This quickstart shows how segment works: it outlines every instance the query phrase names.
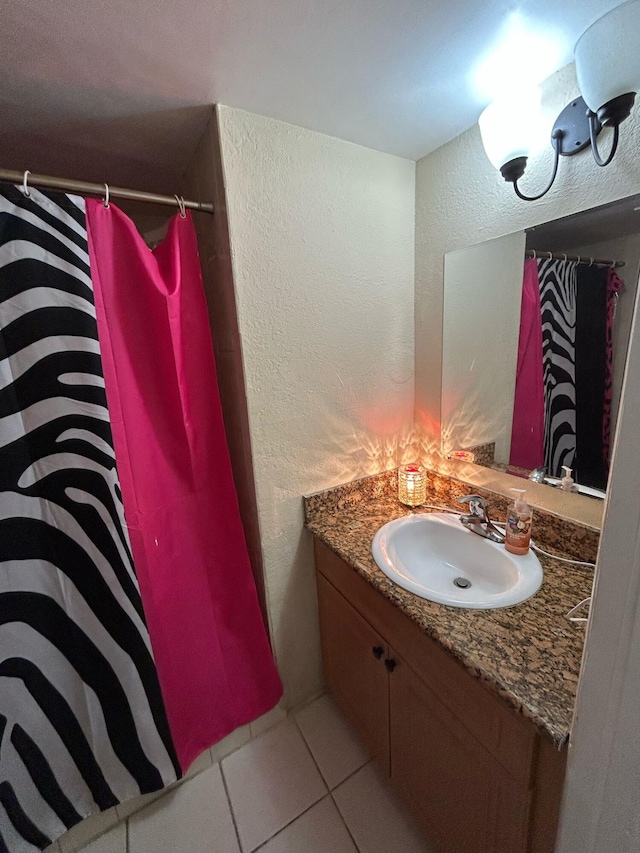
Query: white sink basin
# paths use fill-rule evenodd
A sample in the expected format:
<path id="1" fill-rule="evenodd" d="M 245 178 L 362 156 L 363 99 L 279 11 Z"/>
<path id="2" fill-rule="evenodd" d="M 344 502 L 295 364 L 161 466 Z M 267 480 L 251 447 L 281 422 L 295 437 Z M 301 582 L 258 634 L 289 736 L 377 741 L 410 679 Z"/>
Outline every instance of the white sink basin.
<path id="1" fill-rule="evenodd" d="M 543 575 L 541 564 L 532 551 L 523 556 L 512 555 L 500 544 L 489 541 L 463 527 L 458 517 L 444 513 L 408 515 L 385 524 L 376 534 L 372 544 L 373 557 L 380 569 L 395 583 L 421 597 L 454 607 L 481 609 L 508 607 L 522 602 L 534 595 L 541 586 Z"/>

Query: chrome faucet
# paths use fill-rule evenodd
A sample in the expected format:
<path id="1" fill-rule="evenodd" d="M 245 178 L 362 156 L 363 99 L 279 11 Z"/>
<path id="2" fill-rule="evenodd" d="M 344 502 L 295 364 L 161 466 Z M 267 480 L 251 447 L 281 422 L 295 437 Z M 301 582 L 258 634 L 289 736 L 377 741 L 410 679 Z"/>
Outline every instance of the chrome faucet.
<path id="1" fill-rule="evenodd" d="M 540 467 L 531 471 L 528 478 L 530 480 L 537 483 L 542 483 L 553 486 L 558 486 L 561 481 L 559 477 L 554 477 L 547 475 L 547 471 L 546 467 Z"/>
<path id="2" fill-rule="evenodd" d="M 505 534 L 496 527 L 490 520 L 486 500 L 480 495 L 472 494 L 461 497 L 457 499 L 459 503 L 465 503 L 469 505 L 469 514 L 460 516 L 460 521 L 466 528 L 483 537 L 495 542 L 504 542 Z"/>

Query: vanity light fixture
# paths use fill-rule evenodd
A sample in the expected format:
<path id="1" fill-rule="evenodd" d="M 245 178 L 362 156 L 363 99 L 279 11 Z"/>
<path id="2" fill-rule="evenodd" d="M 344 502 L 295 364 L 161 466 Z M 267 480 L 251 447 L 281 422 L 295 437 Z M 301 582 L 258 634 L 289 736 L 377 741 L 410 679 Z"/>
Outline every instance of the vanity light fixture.
<path id="1" fill-rule="evenodd" d="M 425 468 L 417 464 L 408 464 L 398 468 L 398 500 L 402 503 L 409 506 L 418 506 L 426 502 L 426 473 Z"/>
<path id="2" fill-rule="evenodd" d="M 478 120 L 487 157 L 499 169 L 505 180 L 513 184 L 516 194 L 523 200 L 531 201 L 539 199 L 549 191 L 556 178 L 560 156 L 571 156 L 590 146 L 597 166 L 608 166 L 616 153 L 619 137 L 619 126 L 630 114 L 640 83 L 640 63 L 637 46 L 640 35 L 640 0 L 629 0 L 605 14 L 584 32 L 575 46 L 575 65 L 578 82 L 582 95 L 565 107 L 555 121 L 551 135 L 554 160 L 551 178 L 546 188 L 537 195 L 529 196 L 522 193 L 517 183 L 524 173 L 541 113 L 539 90 L 523 90 L 495 101 L 486 108 Z M 604 159 L 598 148 L 597 138 L 604 127 L 612 128 L 613 134 L 609 153 Z"/>

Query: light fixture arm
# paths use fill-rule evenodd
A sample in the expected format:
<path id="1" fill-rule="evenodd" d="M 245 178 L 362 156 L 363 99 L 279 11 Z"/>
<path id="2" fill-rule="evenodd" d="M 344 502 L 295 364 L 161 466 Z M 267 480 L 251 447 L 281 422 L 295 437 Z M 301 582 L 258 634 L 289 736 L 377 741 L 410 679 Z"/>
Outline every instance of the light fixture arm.
<path id="1" fill-rule="evenodd" d="M 591 147 L 594 159 L 598 166 L 603 167 L 609 165 L 615 155 L 618 146 L 619 136 L 619 126 L 617 123 L 613 128 L 613 137 L 611 149 L 607 158 L 603 160 L 598 149 L 596 136 L 598 131 L 599 122 L 595 113 L 588 110 L 589 128 Z"/>
<path id="2" fill-rule="evenodd" d="M 552 139 L 552 144 L 554 151 L 554 162 L 552 174 L 549 182 L 545 189 L 539 194 L 532 196 L 528 196 L 522 193 L 518 186 L 518 179 L 513 181 L 514 190 L 516 194 L 520 199 L 528 201 L 534 201 L 543 197 L 551 188 L 555 180 L 558 170 L 560 153 L 561 141 L 564 134 L 561 129 L 557 128 L 553 130 Z"/>
<path id="3" fill-rule="evenodd" d="M 522 200 L 533 201 L 540 199 L 551 189 L 557 175 L 560 156 L 573 156 L 590 146 L 596 165 L 604 168 L 612 162 L 617 152 L 620 134 L 619 127 L 630 115 L 640 86 L 640 55 L 636 49 L 640 24 L 640 0 L 616 0 L 614 7 L 585 30 L 575 45 L 575 67 L 577 79 L 582 96 L 571 101 L 556 118 L 551 138 L 554 155 L 553 173 L 548 184 L 542 192 L 532 196 L 523 193 L 517 185 L 524 174 L 537 131 L 536 125 L 542 114 L 539 87 L 523 86 L 519 89 L 512 81 L 493 102 L 484 109 L 478 121 L 482 141 L 489 160 L 499 170 L 506 181 L 513 184 L 516 195 Z M 597 136 L 605 126 L 612 129 L 610 149 L 604 156 L 598 149 Z"/>

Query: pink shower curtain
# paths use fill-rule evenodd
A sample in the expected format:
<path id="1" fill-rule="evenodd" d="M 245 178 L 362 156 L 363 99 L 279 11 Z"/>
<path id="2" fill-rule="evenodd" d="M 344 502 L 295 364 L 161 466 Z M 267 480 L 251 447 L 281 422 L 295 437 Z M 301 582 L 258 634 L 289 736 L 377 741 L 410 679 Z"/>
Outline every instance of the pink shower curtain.
<path id="1" fill-rule="evenodd" d="M 205 749 L 236 728 L 274 707 L 282 692 L 260 612 L 240 519 L 223 424 L 209 326 L 191 215 L 173 217 L 165 241 L 151 252 L 128 217 L 112 204 L 106 209 L 100 201 L 87 199 L 86 208 L 92 271 L 108 401 L 128 529 L 159 677 L 176 750 L 183 770 Z"/>
<path id="2" fill-rule="evenodd" d="M 524 269 L 517 368 L 510 454 L 510 465 L 530 470 L 544 465 L 544 398 L 541 306 L 537 260 L 525 260 Z"/>

